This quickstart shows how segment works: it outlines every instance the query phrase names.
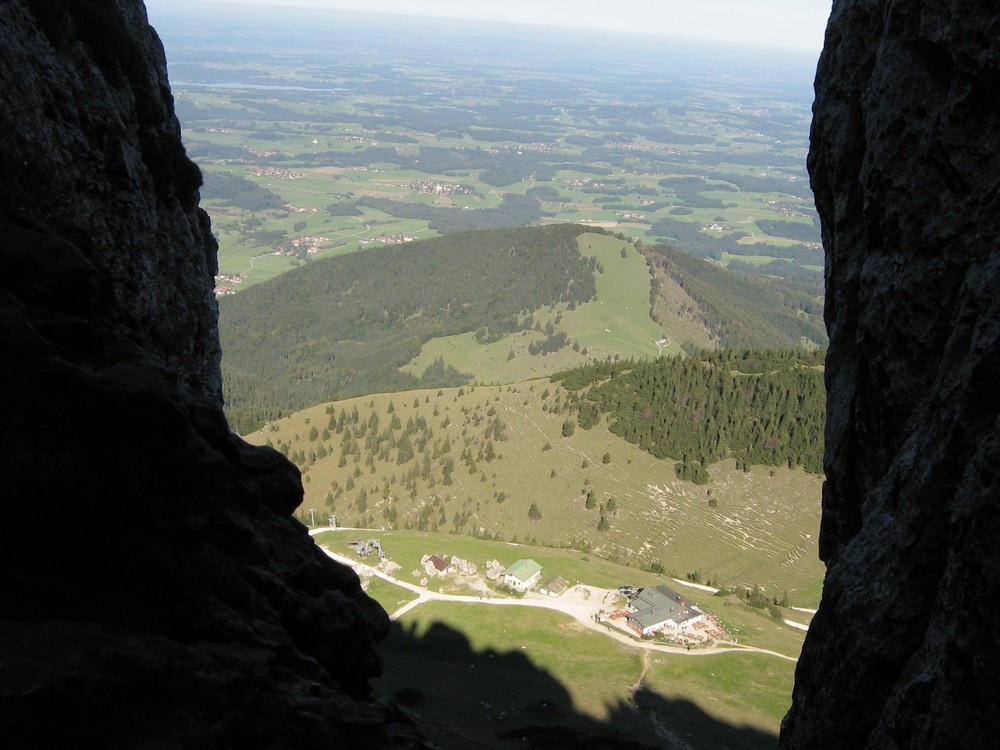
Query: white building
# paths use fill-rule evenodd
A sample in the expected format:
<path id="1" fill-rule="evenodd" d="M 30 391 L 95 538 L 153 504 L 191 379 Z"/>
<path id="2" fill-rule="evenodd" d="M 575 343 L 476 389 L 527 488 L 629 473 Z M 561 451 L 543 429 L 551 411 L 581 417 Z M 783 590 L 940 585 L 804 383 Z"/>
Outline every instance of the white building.
<path id="1" fill-rule="evenodd" d="M 542 568 L 538 563 L 530 559 L 522 559 L 515 562 L 504 571 L 504 584 L 514 590 L 523 592 L 528 590 L 539 581 Z"/>

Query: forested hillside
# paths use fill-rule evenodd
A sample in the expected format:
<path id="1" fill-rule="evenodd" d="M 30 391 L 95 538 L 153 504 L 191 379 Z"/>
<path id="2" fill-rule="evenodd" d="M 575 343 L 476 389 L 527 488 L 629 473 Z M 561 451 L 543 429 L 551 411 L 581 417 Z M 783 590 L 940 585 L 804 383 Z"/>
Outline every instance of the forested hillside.
<path id="1" fill-rule="evenodd" d="M 686 299 L 693 303 L 694 310 L 687 312 L 707 328 L 713 340 L 724 348 L 780 348 L 813 345 L 826 346 L 827 339 L 823 318 L 823 300 L 820 285 L 815 282 L 754 278 L 727 270 L 669 246 L 645 246 L 645 254 L 653 272 L 653 308 L 657 309 L 657 298 L 669 296 L 668 287 L 675 285 L 683 290 Z"/>
<path id="2" fill-rule="evenodd" d="M 758 350 L 702 352 L 698 356 L 588 366 L 552 377 L 575 395 L 570 401 L 580 427 L 588 429 L 603 422 L 605 413 L 610 418 L 609 430 L 659 458 L 675 458 L 678 477 L 698 482 L 708 481 L 707 465 L 731 457 L 742 469 L 754 464 L 800 466 L 813 473 L 822 472 L 825 395 L 822 370 L 826 352 L 796 349 L 779 351 Z"/>
<path id="3" fill-rule="evenodd" d="M 618 359 L 617 336 L 629 326 L 618 315 L 649 325 L 652 316 L 671 351 L 695 351 L 716 345 L 727 348 L 807 348 L 825 345 L 821 296 L 807 283 L 745 277 L 666 246 L 641 247 L 647 263 L 629 271 L 645 279 L 646 292 L 637 278 L 619 278 L 618 263 L 633 248 L 627 237 L 580 225 L 552 225 L 543 227 L 455 233 L 432 240 L 385 247 L 309 263 L 272 281 L 220 300 L 220 324 L 228 415 L 235 429 L 244 434 L 270 420 L 317 403 L 370 393 L 464 385 L 470 382 L 509 382 L 495 367 L 489 374 L 475 368 L 476 357 L 452 357 L 445 346 L 423 350 L 427 342 L 465 334 L 477 355 L 495 346 L 508 356 L 539 359 L 536 378 L 590 360 Z M 611 256 L 592 257 L 598 250 L 600 235 L 620 243 Z M 616 286 L 596 300 L 597 278 L 606 280 L 612 270 Z M 614 301 L 614 292 L 635 282 L 634 300 Z M 655 356 L 657 332 L 642 333 Z M 595 346 L 594 341 L 612 328 L 605 346 Z M 401 369 L 420 355 L 420 366 Z M 565 353 L 545 360 L 556 349 Z"/>
<path id="4" fill-rule="evenodd" d="M 282 198 L 274 192 L 240 176 L 221 172 L 204 172 L 203 177 L 204 181 L 201 191 L 202 199 L 208 201 L 218 201 L 220 206 L 231 206 L 251 211 L 280 208 L 283 203 Z"/>
<path id="5" fill-rule="evenodd" d="M 595 260 L 582 258 L 575 238 L 588 229 L 575 225 L 556 225 L 537 228 L 458 233 L 425 242 L 386 247 L 315 262 L 220 302 L 220 329 L 224 353 L 223 368 L 230 421 L 240 433 L 256 428 L 262 421 L 334 398 L 377 392 L 461 384 L 468 379 L 440 362 L 419 377 L 399 371 L 430 338 L 475 331 L 483 342 L 494 341 L 524 326 L 530 311 L 562 302 L 575 305 L 591 299 L 595 293 Z"/>

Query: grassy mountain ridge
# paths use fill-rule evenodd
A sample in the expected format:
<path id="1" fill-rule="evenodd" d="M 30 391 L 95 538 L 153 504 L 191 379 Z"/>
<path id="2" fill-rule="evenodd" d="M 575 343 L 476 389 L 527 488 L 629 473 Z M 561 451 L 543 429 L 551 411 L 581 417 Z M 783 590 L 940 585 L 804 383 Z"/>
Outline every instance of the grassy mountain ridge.
<path id="1" fill-rule="evenodd" d="M 402 369 L 418 375 L 428 366 L 439 359 L 463 372 L 469 372 L 477 383 L 510 383 L 548 376 L 557 371 L 574 368 L 593 361 L 652 358 L 662 353 L 682 353 L 677 343 L 658 344 L 665 332 L 651 317 L 644 302 L 650 295 L 651 282 L 647 263 L 634 245 L 618 236 L 588 232 L 577 237 L 580 255 L 594 262 L 597 295 L 591 301 L 581 304 L 563 303 L 535 310 L 521 331 L 509 334 L 494 342 L 484 342 L 472 333 L 432 339 L 423 346 L 419 355 Z"/>
<path id="2" fill-rule="evenodd" d="M 319 402 L 369 393 L 452 386 L 474 382 L 508 382 L 550 374 L 592 361 L 699 349 L 716 345 L 789 347 L 826 340 L 817 314 L 822 302 L 784 282 L 745 278 L 672 249 L 641 247 L 645 263 L 634 262 L 636 245 L 625 238 L 588 227 L 564 224 L 530 228 L 457 233 L 433 240 L 385 247 L 314 262 L 219 302 L 228 416 L 239 433 L 249 432 L 267 421 Z M 605 289 L 596 297 L 598 282 Z"/>
<path id="3" fill-rule="evenodd" d="M 820 477 L 798 469 L 754 467 L 729 460 L 707 465 L 708 484 L 697 485 L 678 477 L 675 458 L 661 459 L 609 431 L 605 417 L 591 429 L 569 428 L 576 394 L 546 379 L 503 386 L 482 386 L 373 395 L 312 407 L 247 436 L 252 443 L 271 444 L 302 468 L 306 496 L 300 512 L 307 520 L 312 509 L 324 523 L 331 513 L 344 525 L 381 529 L 398 528 L 526 542 L 581 549 L 614 560 L 642 566 L 654 566 L 718 583 L 760 585 L 777 597 L 786 589 L 797 604 L 811 607 L 818 599 L 823 570 L 816 554 Z"/>

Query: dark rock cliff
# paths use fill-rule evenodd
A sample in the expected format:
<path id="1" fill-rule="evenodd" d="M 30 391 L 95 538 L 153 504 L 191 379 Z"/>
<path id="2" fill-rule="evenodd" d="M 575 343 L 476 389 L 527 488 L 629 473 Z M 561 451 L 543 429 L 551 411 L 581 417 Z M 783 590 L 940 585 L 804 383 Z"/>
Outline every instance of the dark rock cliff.
<path id="1" fill-rule="evenodd" d="M 198 207 L 200 172 L 183 154 L 162 49 L 138 0 L 5 0 L 0 6 L 0 393 L 4 423 L 0 441 L 0 733 L 4 747 L 306 747 L 411 745 L 414 733 L 389 709 L 368 700 L 368 680 L 381 666 L 371 644 L 387 632 L 387 615 L 362 592 L 354 572 L 329 562 L 291 515 L 303 494 L 297 470 L 274 451 L 250 447 L 231 434 L 222 413 L 216 311 L 212 292 L 216 249 L 207 217 Z"/>
<path id="2" fill-rule="evenodd" d="M 840 0 L 835 3 L 817 76 L 810 168 L 827 251 L 828 397 L 827 453 L 820 552 L 829 567 L 822 602 L 808 635 L 798 667 L 792 707 L 782 727 L 783 748 L 990 746 L 1000 734 L 1000 697 L 993 682 L 1000 671 L 1000 643 L 994 633 L 1000 608 L 1000 422 L 1000 205 L 1000 15 L 994 2 L 985 0 Z"/>

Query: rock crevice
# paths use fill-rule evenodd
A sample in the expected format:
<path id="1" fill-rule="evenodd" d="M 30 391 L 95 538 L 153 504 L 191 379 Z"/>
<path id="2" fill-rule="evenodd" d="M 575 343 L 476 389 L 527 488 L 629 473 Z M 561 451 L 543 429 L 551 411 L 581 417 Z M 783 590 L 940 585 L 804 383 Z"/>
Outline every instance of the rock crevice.
<path id="1" fill-rule="evenodd" d="M 326 558 L 291 514 L 303 497 L 299 472 L 271 449 L 251 447 L 230 432 L 222 411 L 216 307 L 213 295 L 216 246 L 206 214 L 198 207 L 200 172 L 185 156 L 167 80 L 163 50 L 138 0 L 6 0 L 0 7 L 0 320 L 4 352 L 0 360 L 4 426 L 0 435 L 0 735 L 9 747 L 251 747 L 412 746 L 421 741 L 395 710 L 369 700 L 369 681 L 381 668 L 372 644 L 388 632 L 388 616 L 361 589 L 356 574 Z"/>

